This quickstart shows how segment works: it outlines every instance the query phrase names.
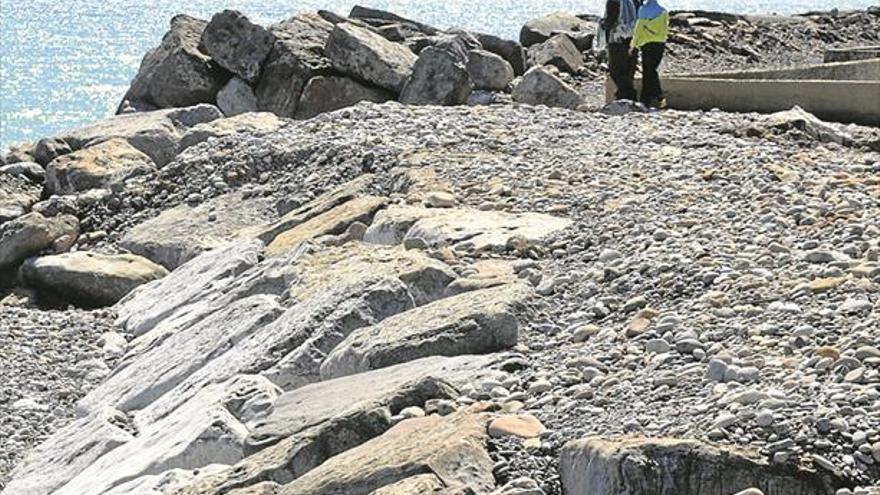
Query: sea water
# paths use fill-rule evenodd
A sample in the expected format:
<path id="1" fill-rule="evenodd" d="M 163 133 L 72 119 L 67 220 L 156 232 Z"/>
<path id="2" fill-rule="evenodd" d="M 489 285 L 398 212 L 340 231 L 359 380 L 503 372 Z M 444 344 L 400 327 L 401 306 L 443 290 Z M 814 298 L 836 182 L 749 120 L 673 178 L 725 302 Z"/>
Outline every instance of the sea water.
<path id="1" fill-rule="evenodd" d="M 356 2 L 333 0 L 83 0 L 61 2 L 54 0 L 0 0 L 0 127 L 0 151 L 17 142 L 32 140 L 111 115 L 118 104 L 146 51 L 159 43 L 173 14 L 184 13 L 205 18 L 217 11 L 227 8 L 240 10 L 257 22 L 268 24 L 282 20 L 298 12 L 321 9 L 346 14 Z M 386 10 L 439 27 L 463 27 L 517 39 L 520 26 L 530 18 L 558 10 L 599 14 L 605 0 L 365 0 L 362 4 Z M 709 9 L 740 13 L 768 13 L 791 14 L 817 10 L 863 8 L 876 4 L 876 0 L 732 0 L 668 0 L 663 3 L 672 9 Z"/>

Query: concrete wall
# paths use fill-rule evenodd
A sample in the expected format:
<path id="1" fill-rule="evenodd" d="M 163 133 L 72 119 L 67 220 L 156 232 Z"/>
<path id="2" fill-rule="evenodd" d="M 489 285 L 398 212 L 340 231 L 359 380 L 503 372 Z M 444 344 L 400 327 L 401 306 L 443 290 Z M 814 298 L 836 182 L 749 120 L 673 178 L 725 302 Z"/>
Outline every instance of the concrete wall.
<path id="1" fill-rule="evenodd" d="M 743 79 L 756 80 L 760 79 L 787 80 L 833 80 L 880 81 L 880 59 L 872 59 L 847 62 L 840 62 L 786 69 L 739 71 L 683 75 L 675 77 L 688 78 L 713 79 Z"/>
<path id="2" fill-rule="evenodd" d="M 864 47 L 831 49 L 826 50 L 824 56 L 824 62 L 827 63 L 866 60 L 876 58 L 880 58 L 880 46 L 868 46 Z"/>

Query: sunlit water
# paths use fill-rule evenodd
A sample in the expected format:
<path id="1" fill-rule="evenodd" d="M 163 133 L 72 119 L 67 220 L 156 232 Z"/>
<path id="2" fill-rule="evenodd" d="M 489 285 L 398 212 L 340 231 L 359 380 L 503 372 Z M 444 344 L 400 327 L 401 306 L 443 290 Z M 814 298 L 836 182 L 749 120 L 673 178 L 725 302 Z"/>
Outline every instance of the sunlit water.
<path id="1" fill-rule="evenodd" d="M 262 24 L 276 22 L 300 11 L 326 9 L 347 14 L 354 2 L 335 0 L 152 0 L 82 0 L 62 2 L 55 0 L 0 0 L 0 150 L 20 141 L 31 140 L 112 114 L 146 50 L 158 44 L 173 14 L 182 12 L 205 18 L 224 8 L 237 8 Z M 440 27 L 459 26 L 516 38 L 522 24 L 529 18 L 555 10 L 599 13 L 605 0 L 370 0 L 367 5 L 396 12 L 402 15 Z M 678 0 L 665 2 L 672 9 L 706 8 L 742 13 L 798 13 L 832 7 L 830 0 Z M 832 6 L 843 9 L 865 7 L 876 4 L 876 0 L 836 0 Z"/>

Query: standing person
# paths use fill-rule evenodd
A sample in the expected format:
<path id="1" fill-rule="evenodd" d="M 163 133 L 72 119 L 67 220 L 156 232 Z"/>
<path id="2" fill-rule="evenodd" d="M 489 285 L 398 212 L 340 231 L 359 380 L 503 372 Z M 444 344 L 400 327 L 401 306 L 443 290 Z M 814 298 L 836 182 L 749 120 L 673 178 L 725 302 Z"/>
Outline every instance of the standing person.
<path id="1" fill-rule="evenodd" d="M 668 36 L 669 26 L 669 16 L 667 10 L 660 5 L 656 0 L 648 0 L 639 8 L 638 16 L 630 46 L 632 55 L 641 49 L 642 61 L 643 84 L 640 101 L 650 107 L 665 108 L 666 104 L 661 85 L 658 70 L 663 57 Z"/>
<path id="2" fill-rule="evenodd" d="M 620 99 L 637 100 L 637 94 L 634 84 L 634 77 L 638 60 L 638 54 L 630 49 L 633 33 L 637 20 L 637 9 L 642 0 L 612 0 L 607 0 L 605 11 L 601 26 L 604 31 L 607 42 L 608 59 L 610 76 L 617 88 L 615 98 Z"/>

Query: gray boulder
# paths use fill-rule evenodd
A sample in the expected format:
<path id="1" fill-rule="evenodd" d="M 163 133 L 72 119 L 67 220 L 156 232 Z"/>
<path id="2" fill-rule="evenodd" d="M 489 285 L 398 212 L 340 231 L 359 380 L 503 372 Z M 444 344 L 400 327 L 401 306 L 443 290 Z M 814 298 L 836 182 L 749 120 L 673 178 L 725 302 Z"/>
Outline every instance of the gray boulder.
<path id="1" fill-rule="evenodd" d="M 394 99 L 394 95 L 386 90 L 366 86 L 350 78 L 337 76 L 318 76 L 311 79 L 304 88 L 296 112 L 296 119 L 307 119 L 322 113 L 329 112 L 354 105 L 362 101 L 381 103 Z"/>
<path id="2" fill-rule="evenodd" d="M 0 168 L 0 224 L 18 217 L 25 215 L 40 198 L 41 188 L 25 176 L 12 174 L 2 171 L 3 170 L 16 165 L 9 165 Z M 39 165 L 34 164 L 38 169 Z"/>
<path id="3" fill-rule="evenodd" d="M 49 194 L 65 195 L 74 194 L 91 189 L 111 187 L 137 175 L 144 175 L 155 171 L 155 165 L 149 157 L 121 138 L 114 138 L 84 149 L 59 157 L 51 162 L 46 169 L 46 189 Z"/>
<path id="4" fill-rule="evenodd" d="M 848 146 L 854 142 L 852 136 L 830 123 L 825 122 L 797 105 L 790 110 L 774 113 L 762 118 L 751 128 L 760 134 L 765 131 L 776 132 L 799 131 L 814 141 L 835 143 Z"/>
<path id="5" fill-rule="evenodd" d="M 319 75 L 332 75 L 332 62 L 325 56 L 324 48 L 334 26 L 316 14 L 301 14 L 269 28 L 277 39 L 264 65 L 263 73 L 255 92 L 259 110 L 272 112 L 279 116 L 291 118 L 295 116 L 296 108 L 304 88 L 308 81 Z"/>
<path id="6" fill-rule="evenodd" d="M 349 18 L 359 20 L 375 27 L 379 27 L 391 25 L 401 26 L 408 31 L 412 31 L 422 33 L 426 35 L 434 35 L 439 33 L 439 30 L 433 27 L 398 15 L 387 11 L 366 7 L 359 5 L 355 5 L 349 13 Z"/>
<path id="7" fill-rule="evenodd" d="M 237 77 L 230 80 L 218 93 L 217 98 L 217 105 L 224 114 L 228 117 L 250 112 L 256 112 L 258 107 L 257 98 L 252 87 L 245 81 Z"/>
<path id="8" fill-rule="evenodd" d="M 141 64 L 140 68 L 124 98 L 136 107 L 142 104 L 160 108 L 191 106 L 200 103 L 214 103 L 218 92 L 230 77 L 229 73 L 217 65 L 203 52 L 199 49 L 199 41 L 208 22 L 185 15 L 178 15 L 172 19 L 170 29 L 159 46 L 146 54 Z"/>
<path id="9" fill-rule="evenodd" d="M 460 105 L 465 103 L 472 90 L 471 79 L 465 66 L 466 54 L 462 57 L 449 50 L 438 47 L 430 47 L 425 49 L 420 53 L 411 77 L 407 82 L 399 98 L 402 103 L 414 105 Z"/>
<path id="10" fill-rule="evenodd" d="M 260 76 L 262 64 L 274 45 L 275 37 L 270 31 L 250 21 L 246 16 L 235 10 L 225 10 L 214 15 L 203 31 L 198 48 L 212 58 L 216 63 L 245 80 L 252 83 L 256 82 Z"/>
<path id="11" fill-rule="evenodd" d="M 33 154 L 35 163 L 45 166 L 57 157 L 67 154 L 73 151 L 68 143 L 57 137 L 48 137 L 39 140 L 34 146 Z"/>
<path id="12" fill-rule="evenodd" d="M 417 56 L 404 46 L 390 41 L 375 33 L 349 23 L 336 25 L 331 33 L 326 46 L 326 53 L 336 69 L 346 74 L 379 87 L 398 93 L 402 90 L 413 70 Z"/>
<path id="13" fill-rule="evenodd" d="M 4 175 L 24 178 L 34 184 L 42 184 L 45 180 L 45 169 L 37 163 L 31 162 L 19 162 L 1 166 L 0 167 L 0 178 Z"/>
<path id="14" fill-rule="evenodd" d="M 556 34 L 568 34 L 582 50 L 589 49 L 598 27 L 597 22 L 585 20 L 573 14 L 565 12 L 555 12 L 536 19 L 529 20 L 522 28 L 520 34 L 520 42 L 524 47 L 528 47 L 545 42 Z"/>
<path id="15" fill-rule="evenodd" d="M 51 218 L 47 218 L 37 212 L 32 212 L 0 225 L 0 269 L 13 267 L 20 263 L 26 258 L 36 255 L 51 248 L 58 250 L 66 250 L 75 241 L 79 231 L 79 222 L 76 217 L 65 215 Z"/>
<path id="16" fill-rule="evenodd" d="M 35 162 L 34 153 L 35 144 L 31 143 L 22 143 L 11 146 L 3 156 L 1 161 L 6 164 L 10 164 L 22 162 Z"/>
<path id="17" fill-rule="evenodd" d="M 527 55 L 525 50 L 521 44 L 512 40 L 507 40 L 494 35 L 489 34 L 477 33 L 475 36 L 485 50 L 497 54 L 506 60 L 512 67 L 516 76 L 522 75 L 528 67 Z"/>
<path id="18" fill-rule="evenodd" d="M 563 34 L 559 34 L 554 36 L 542 43 L 531 46 L 528 50 L 529 59 L 532 65 L 552 65 L 564 72 L 575 74 L 584 66 L 584 58 L 582 54 L 567 35 Z"/>
<path id="19" fill-rule="evenodd" d="M 585 102 L 578 92 L 545 67 L 534 67 L 527 72 L 513 91 L 513 97 L 515 101 L 526 104 L 575 109 Z"/>
<path id="20" fill-rule="evenodd" d="M 50 293 L 64 300 L 87 307 L 102 307 L 114 304 L 138 286 L 163 277 L 169 273 L 164 268 L 140 256 L 124 254 L 118 255 L 106 255 L 88 252 L 76 252 L 28 259 L 20 269 L 20 275 L 25 284 Z"/>
<path id="21" fill-rule="evenodd" d="M 467 68 L 468 73 L 475 89 L 490 90 L 500 91 L 505 89 L 512 81 L 514 77 L 514 69 L 505 59 L 498 55 L 488 51 L 482 50 L 471 50 L 469 54 Z"/>

